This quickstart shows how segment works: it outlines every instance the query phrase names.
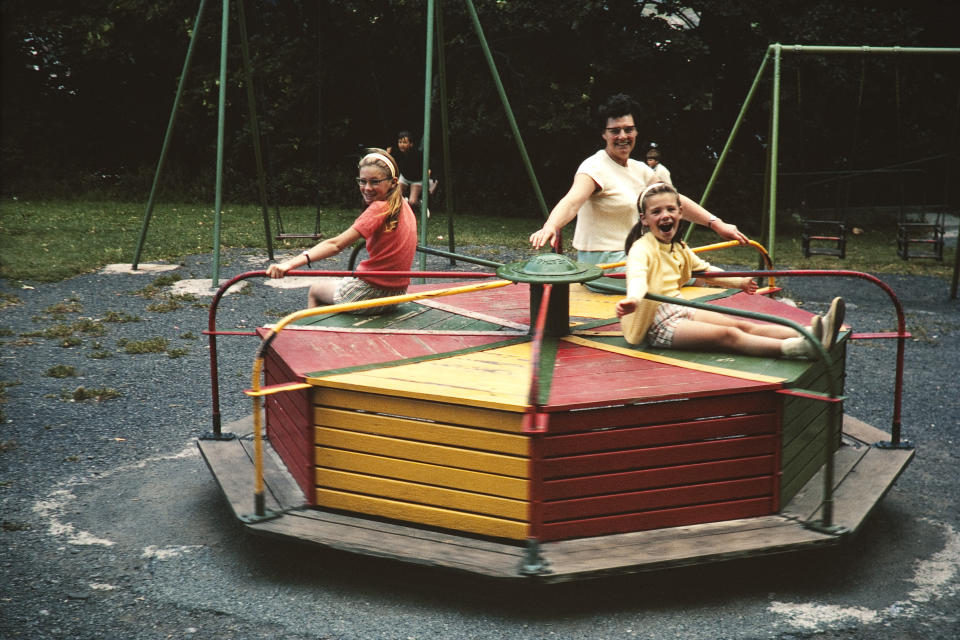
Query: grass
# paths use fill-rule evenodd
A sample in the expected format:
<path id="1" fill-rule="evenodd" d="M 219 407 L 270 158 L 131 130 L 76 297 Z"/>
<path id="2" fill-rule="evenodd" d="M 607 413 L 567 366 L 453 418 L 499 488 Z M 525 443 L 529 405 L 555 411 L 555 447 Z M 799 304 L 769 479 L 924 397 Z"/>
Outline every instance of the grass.
<path id="1" fill-rule="evenodd" d="M 7 196 L 0 198 L 0 276 L 11 280 L 56 281 L 100 268 L 111 263 L 132 263 L 144 216 L 144 204 L 109 201 L 43 201 L 19 200 Z M 862 235 L 849 235 L 846 260 L 825 256 L 802 257 L 799 231 L 788 217 L 783 215 L 775 250 L 776 266 L 799 268 L 840 268 L 871 272 L 931 275 L 949 279 L 956 249 L 948 248 L 942 263 L 929 259 L 902 260 L 896 255 L 895 230 L 891 223 L 865 228 Z M 154 208 L 139 262 L 175 261 L 186 255 L 212 252 L 214 212 L 207 204 L 159 204 Z M 526 238 L 540 225 L 540 217 L 501 217 L 458 215 L 454 219 L 456 245 L 477 247 L 471 251 L 485 258 L 483 246 L 504 246 L 518 250 L 530 249 Z M 222 207 L 220 247 L 265 249 L 266 243 L 262 214 L 258 205 L 229 205 Z M 350 225 L 359 211 L 330 207 L 322 212 L 319 229 L 325 238 L 334 236 Z M 285 207 L 280 210 L 286 232 L 313 231 L 316 212 L 313 207 Z M 446 249 L 448 242 L 448 217 L 441 211 L 434 211 L 426 230 L 427 244 Z M 308 246 L 309 240 L 274 241 L 276 251 Z M 716 241 L 716 237 L 701 229 L 690 238 L 693 246 Z M 752 262 L 753 257 L 742 259 L 738 253 L 735 258 L 709 258 L 719 263 Z M 0 299 L 0 307 L 20 302 L 13 297 Z M 276 222 L 271 211 L 271 229 L 276 233 Z M 74 312 L 69 304 L 64 304 L 63 311 Z M 565 235 L 567 244 L 572 236 L 572 228 Z M 149 298 L 150 290 L 140 294 Z"/>

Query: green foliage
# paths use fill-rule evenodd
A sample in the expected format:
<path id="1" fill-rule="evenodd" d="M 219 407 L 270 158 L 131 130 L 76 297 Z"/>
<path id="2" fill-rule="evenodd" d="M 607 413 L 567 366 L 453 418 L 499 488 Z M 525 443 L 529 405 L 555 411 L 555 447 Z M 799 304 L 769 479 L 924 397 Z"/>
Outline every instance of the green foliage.
<path id="1" fill-rule="evenodd" d="M 702 189 L 767 45 L 774 42 L 843 45 L 951 46 L 955 44 L 955 3 L 931 0 L 913 2 L 802 0 L 583 1 L 475 0 L 479 20 L 548 204 L 565 193 L 577 164 L 601 142 L 593 118 L 597 105 L 613 92 L 629 92 L 642 102 L 640 145 L 658 141 L 682 190 L 695 195 Z M 104 199 L 144 200 L 149 189 L 197 10 L 195 0 L 123 0 L 62 8 L 59 3 L 6 0 L 0 5 L 3 40 L 3 92 L 5 128 L 0 159 L 6 195 L 68 197 L 81 193 Z M 398 129 L 422 129 L 426 0 L 314 2 L 293 0 L 248 4 L 247 23 L 271 204 L 357 206 L 356 191 L 349 182 L 360 145 L 390 146 Z M 910 159 L 945 147 L 960 70 L 944 57 L 869 58 L 861 121 L 853 127 L 861 58 L 784 59 L 783 90 L 793 105 L 802 97 L 803 108 L 784 112 L 793 126 L 780 143 L 793 164 L 805 169 L 885 159 L 896 136 L 892 90 L 895 63 L 901 65 L 902 96 L 934 96 L 930 99 L 902 101 L 902 155 Z M 443 3 L 452 176 L 443 183 L 456 185 L 458 212 L 536 217 L 541 216 L 465 3 Z M 219 8 L 211 5 L 204 14 L 160 189 L 182 201 L 211 199 L 217 139 Z M 255 202 L 259 198 L 238 46 L 232 47 L 226 88 L 228 106 L 223 183 L 232 201 Z M 744 123 L 735 155 L 727 160 L 735 183 L 761 170 L 768 134 L 765 108 L 759 108 Z M 120 223 L 105 220 L 99 232 L 118 234 L 116 262 L 127 255 L 140 210 Z M 439 82 L 433 82 L 432 167 L 441 172 Z M 740 190 L 733 187 L 715 194 L 715 207 L 740 202 Z M 198 237 L 187 233 L 182 242 L 209 249 L 205 228 Z M 861 139 L 851 145 L 854 128 Z"/>
<path id="2" fill-rule="evenodd" d="M 75 377 L 79 375 L 75 367 L 64 365 L 56 365 L 47 369 L 44 375 L 49 377 L 60 378 Z"/>
<path id="3" fill-rule="evenodd" d="M 155 337 L 143 340 L 131 341 L 124 339 L 118 340 L 118 345 L 122 347 L 126 353 L 131 354 L 156 353 L 162 353 L 167 350 L 168 340 L 162 337 Z"/>
<path id="4" fill-rule="evenodd" d="M 118 312 L 110 310 L 104 315 L 103 322 L 118 323 L 140 322 L 141 318 L 138 316 L 132 315 L 125 312 Z"/>
<path id="5" fill-rule="evenodd" d="M 43 311 L 46 313 L 53 314 L 78 313 L 82 311 L 83 307 L 79 300 L 72 298 L 72 299 L 49 306 Z"/>
<path id="6" fill-rule="evenodd" d="M 10 294 L 4 292 L 0 292 L 0 310 L 13 306 L 20 304 L 22 304 L 22 300 L 16 295 Z"/>
<path id="7" fill-rule="evenodd" d="M 65 390 L 61 392 L 61 399 L 65 401 L 79 402 L 94 401 L 100 402 L 121 397 L 121 393 L 113 388 L 105 387 L 94 388 L 88 389 L 83 386 L 79 386 L 71 391 Z"/>

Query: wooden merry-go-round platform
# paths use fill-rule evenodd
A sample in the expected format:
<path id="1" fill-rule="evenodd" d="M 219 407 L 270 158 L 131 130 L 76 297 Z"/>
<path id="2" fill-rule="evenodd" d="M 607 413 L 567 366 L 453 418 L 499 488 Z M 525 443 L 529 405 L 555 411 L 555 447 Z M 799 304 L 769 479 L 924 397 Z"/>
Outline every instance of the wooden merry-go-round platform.
<path id="1" fill-rule="evenodd" d="M 341 314 L 313 316 L 274 334 L 264 364 L 266 387 L 301 383 L 302 388 L 264 396 L 267 436 L 262 459 L 267 516 L 254 513 L 253 448 L 250 419 L 228 426 L 239 438 L 199 440 L 201 451 L 235 513 L 252 532 L 304 540 L 337 549 L 456 569 L 493 577 L 557 581 L 704 562 L 839 543 L 858 529 L 913 456 L 911 449 L 876 447 L 890 435 L 843 414 L 841 397 L 825 400 L 831 375 L 842 384 L 848 330 L 831 350 L 832 371 L 822 362 L 635 348 L 625 342 L 611 313 L 616 296 L 592 292 L 579 283 L 569 285 L 569 333 L 531 340 L 531 285 L 522 282 L 499 288 L 406 303 L 378 316 Z M 809 313 L 766 296 L 692 287 L 684 289 L 686 299 L 808 323 Z M 825 470 L 831 475 L 830 528 L 814 526 L 822 518 Z M 410 287 L 415 292 L 452 286 L 429 284 Z"/>

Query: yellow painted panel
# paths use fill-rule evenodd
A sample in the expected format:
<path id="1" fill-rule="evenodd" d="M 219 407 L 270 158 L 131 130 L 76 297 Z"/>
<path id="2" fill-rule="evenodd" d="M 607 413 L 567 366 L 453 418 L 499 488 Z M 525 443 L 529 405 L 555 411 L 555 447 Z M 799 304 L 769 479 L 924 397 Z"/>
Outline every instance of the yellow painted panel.
<path id="1" fill-rule="evenodd" d="M 524 456 L 529 456 L 529 439 L 523 436 L 407 419 L 396 417 L 319 407 L 314 408 L 314 423 L 318 426 L 324 426 L 445 445 Z"/>
<path id="2" fill-rule="evenodd" d="M 501 431 L 520 433 L 522 429 L 523 414 L 511 411 L 502 411 L 484 408 L 452 404 L 338 389 L 317 387 L 314 392 L 313 401 L 318 404 L 351 409 L 357 409 L 425 419 L 444 423 L 466 425 Z"/>
<path id="3" fill-rule="evenodd" d="M 331 468 L 416 482 L 521 500 L 527 500 L 529 495 L 529 481 L 524 479 L 429 464 L 348 451 L 319 447 L 316 451 L 315 458 L 316 464 L 324 468 Z"/>
<path id="4" fill-rule="evenodd" d="M 583 285 L 583 284 L 570 284 L 569 293 L 570 316 L 589 318 L 615 318 L 614 306 L 621 296 L 617 294 L 604 294 L 592 291 Z"/>
<path id="5" fill-rule="evenodd" d="M 445 446 L 414 442 L 385 437 L 327 428 L 317 427 L 315 431 L 315 444 L 322 447 L 330 447 L 452 467 L 522 478 L 528 477 L 528 462 L 526 458 L 474 451 Z M 322 467 L 322 461 L 316 459 L 315 464 Z"/>
<path id="6" fill-rule="evenodd" d="M 391 395 L 400 395 L 443 402 L 450 402 L 523 412 L 528 398 L 531 372 L 530 343 L 520 344 L 405 365 L 308 379 L 311 384 L 347 389 L 369 391 Z"/>
<path id="7" fill-rule="evenodd" d="M 570 315 L 575 317 L 596 318 L 610 318 L 615 320 L 614 306 L 621 296 L 617 294 L 605 294 L 592 291 L 582 284 L 571 284 L 569 292 Z M 726 290 L 721 288 L 689 286 L 691 287 L 682 287 L 680 293 L 682 298 L 689 300 L 721 293 Z"/>
<path id="8" fill-rule="evenodd" d="M 318 488 L 338 490 L 406 501 L 414 503 L 518 520 L 528 520 L 528 504 L 524 501 L 508 499 L 408 482 L 319 468 L 316 474 L 316 484 Z"/>
<path id="9" fill-rule="evenodd" d="M 519 540 L 524 540 L 528 535 L 528 523 L 474 514 L 463 513 L 451 510 L 408 503 L 323 489 L 316 489 L 316 500 L 318 506 L 343 510 L 434 526 L 483 535 Z"/>

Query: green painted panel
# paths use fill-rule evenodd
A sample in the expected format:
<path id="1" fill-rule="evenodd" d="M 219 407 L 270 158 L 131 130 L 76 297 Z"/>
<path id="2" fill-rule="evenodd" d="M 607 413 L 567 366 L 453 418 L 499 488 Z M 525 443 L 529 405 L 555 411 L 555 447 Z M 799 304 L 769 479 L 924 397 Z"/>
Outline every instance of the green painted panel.
<path id="1" fill-rule="evenodd" d="M 294 324 L 344 328 L 452 331 L 495 331 L 503 329 L 503 325 L 413 303 L 405 303 L 396 306 L 395 310 L 380 314 L 368 316 L 359 314 L 344 313 L 319 315 L 302 319 Z"/>

